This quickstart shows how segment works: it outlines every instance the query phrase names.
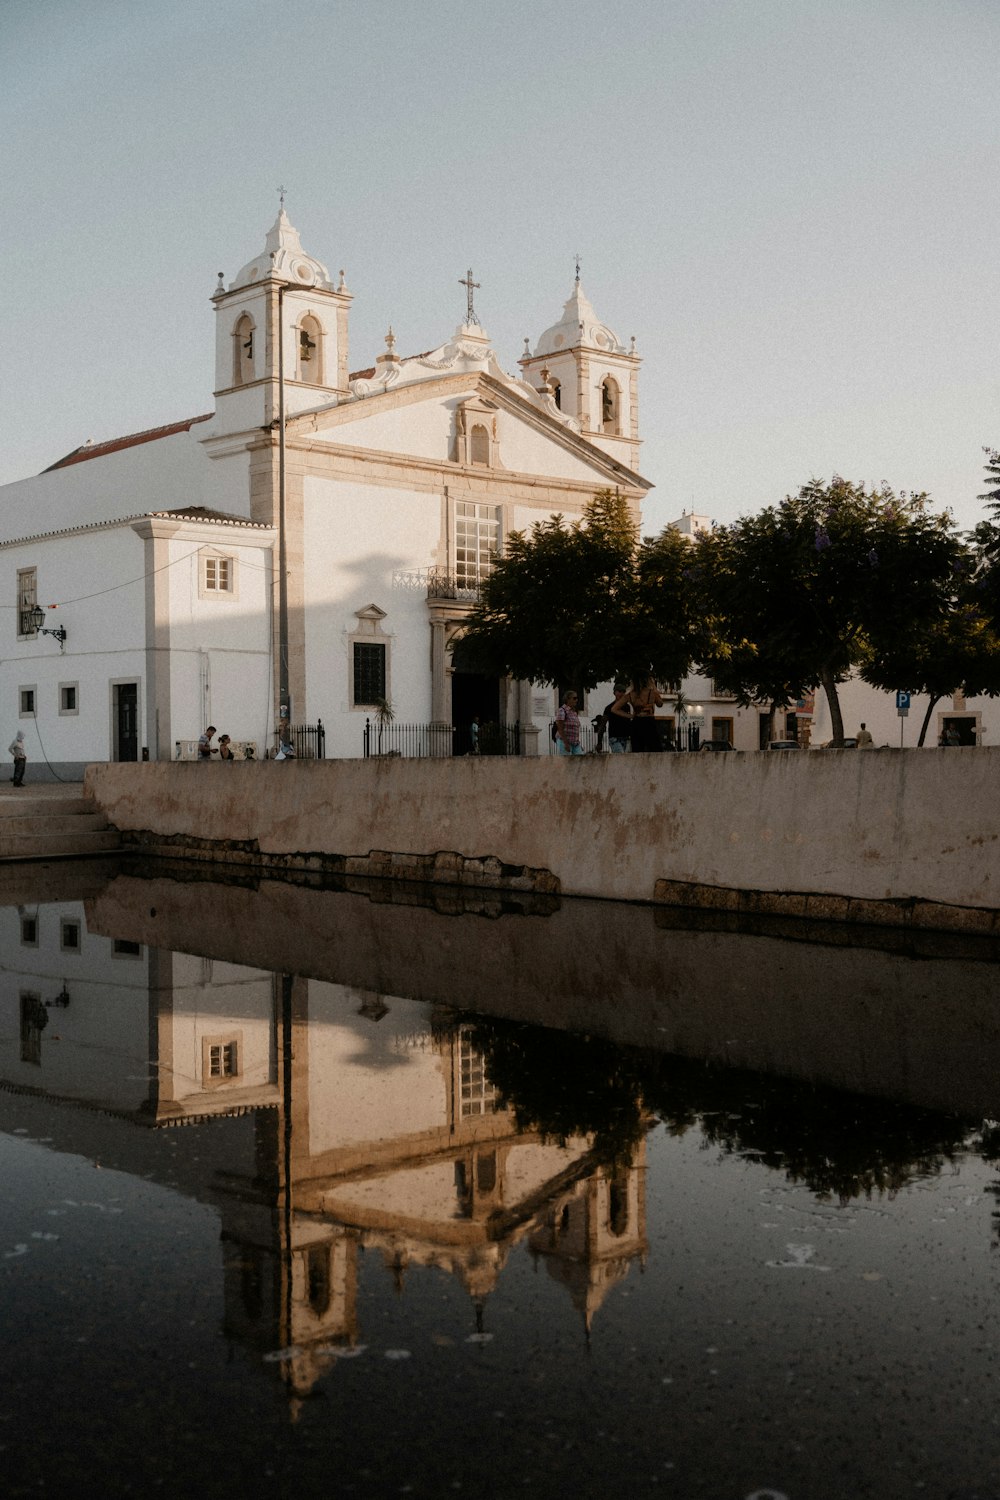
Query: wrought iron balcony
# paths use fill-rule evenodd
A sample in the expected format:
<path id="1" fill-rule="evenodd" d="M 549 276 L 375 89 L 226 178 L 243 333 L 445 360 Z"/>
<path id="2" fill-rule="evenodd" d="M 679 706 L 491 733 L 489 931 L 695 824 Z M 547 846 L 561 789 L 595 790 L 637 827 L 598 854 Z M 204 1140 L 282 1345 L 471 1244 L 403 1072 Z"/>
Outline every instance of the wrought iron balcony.
<path id="1" fill-rule="evenodd" d="M 428 599 L 449 599 L 473 603 L 478 602 L 480 595 L 479 583 L 440 567 L 431 567 L 423 569 L 397 570 L 393 573 L 392 587 L 425 592 Z"/>

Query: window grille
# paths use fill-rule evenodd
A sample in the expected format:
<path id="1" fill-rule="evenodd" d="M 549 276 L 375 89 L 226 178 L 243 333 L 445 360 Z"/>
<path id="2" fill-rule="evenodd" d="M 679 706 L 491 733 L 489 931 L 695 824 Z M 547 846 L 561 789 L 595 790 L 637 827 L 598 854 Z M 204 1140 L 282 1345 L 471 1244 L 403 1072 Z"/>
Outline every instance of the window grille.
<path id="1" fill-rule="evenodd" d="M 383 644 L 354 642 L 353 700 L 355 705 L 373 705 L 386 698 L 386 649 Z"/>
<path id="2" fill-rule="evenodd" d="M 459 1033 L 460 1113 L 463 1118 L 496 1112 L 496 1091 L 488 1078 L 482 1053 L 471 1044 L 467 1028 L 462 1028 Z"/>
<path id="3" fill-rule="evenodd" d="M 205 587 L 206 591 L 229 592 L 232 588 L 232 558 L 221 556 L 215 557 L 209 556 L 204 559 L 205 573 Z"/>

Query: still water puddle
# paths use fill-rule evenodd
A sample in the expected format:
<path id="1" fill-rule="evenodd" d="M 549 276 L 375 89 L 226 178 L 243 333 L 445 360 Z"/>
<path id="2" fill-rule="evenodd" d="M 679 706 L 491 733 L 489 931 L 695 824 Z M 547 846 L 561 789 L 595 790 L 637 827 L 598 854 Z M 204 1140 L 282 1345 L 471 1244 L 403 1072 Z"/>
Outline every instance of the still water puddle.
<path id="1" fill-rule="evenodd" d="M 0 1461 L 7 1493 L 230 1495 L 252 1487 L 289 1495 L 703 1496 L 727 1500 L 832 1500 L 919 1495 L 996 1500 L 1000 1148 L 1000 1026 L 995 955 L 982 945 L 796 927 L 751 931 L 607 903 L 505 902 L 372 886 L 335 890 L 275 882 L 231 884 L 132 865 L 27 872 L 0 912 L 0 1304 L 8 1375 L 0 1400 Z"/>

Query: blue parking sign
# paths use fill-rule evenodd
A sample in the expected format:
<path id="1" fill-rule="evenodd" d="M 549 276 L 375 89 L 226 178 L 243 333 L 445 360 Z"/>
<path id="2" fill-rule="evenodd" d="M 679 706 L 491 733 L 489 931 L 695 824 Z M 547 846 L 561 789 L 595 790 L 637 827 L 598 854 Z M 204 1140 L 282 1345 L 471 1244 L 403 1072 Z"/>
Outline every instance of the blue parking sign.
<path id="1" fill-rule="evenodd" d="M 898 711 L 902 712 L 908 710 L 910 706 L 910 692 L 899 690 L 896 694 L 896 706 Z"/>

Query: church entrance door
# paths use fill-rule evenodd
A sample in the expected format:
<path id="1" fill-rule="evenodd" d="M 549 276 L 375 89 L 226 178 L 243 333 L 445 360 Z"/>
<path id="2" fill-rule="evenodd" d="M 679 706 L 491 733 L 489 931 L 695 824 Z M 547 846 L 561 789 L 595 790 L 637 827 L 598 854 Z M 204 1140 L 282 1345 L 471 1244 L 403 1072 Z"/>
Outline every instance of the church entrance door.
<path id="1" fill-rule="evenodd" d="M 472 748 L 470 726 L 475 715 L 479 719 L 481 739 L 483 728 L 488 725 L 499 725 L 501 717 L 500 678 L 464 670 L 462 660 L 462 645 L 460 641 L 453 652 L 452 697 L 453 755 L 468 754 Z"/>

